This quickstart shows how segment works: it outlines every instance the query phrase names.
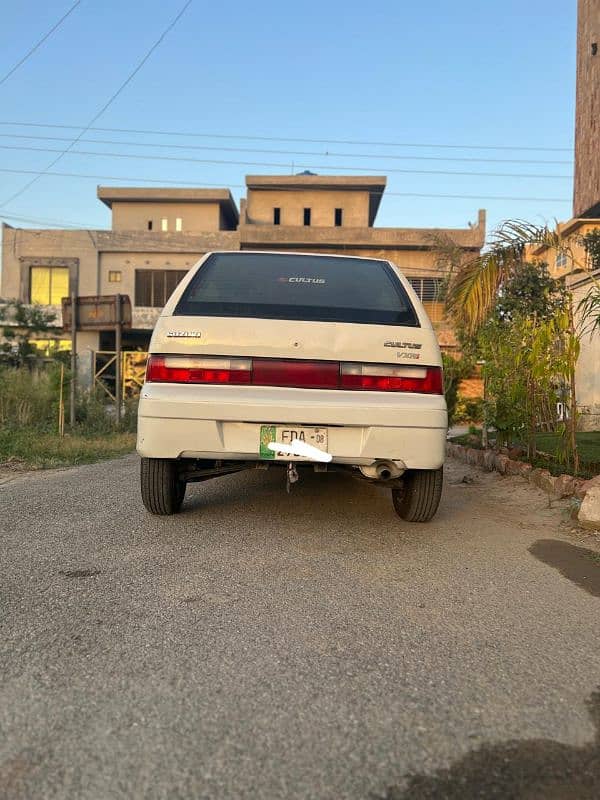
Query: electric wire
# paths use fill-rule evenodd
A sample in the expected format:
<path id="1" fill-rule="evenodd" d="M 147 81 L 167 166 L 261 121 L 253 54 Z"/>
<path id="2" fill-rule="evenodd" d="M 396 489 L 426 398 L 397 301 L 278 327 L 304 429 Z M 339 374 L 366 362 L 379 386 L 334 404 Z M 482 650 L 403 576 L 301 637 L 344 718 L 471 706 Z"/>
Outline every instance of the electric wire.
<path id="1" fill-rule="evenodd" d="M 163 130 L 98 127 L 93 127 L 93 123 L 87 126 L 78 126 L 55 123 L 23 122 L 0 120 L 0 125 L 11 126 L 81 130 L 84 134 L 89 131 L 99 132 L 122 133 L 163 136 L 223 139 L 281 142 L 296 142 L 312 144 L 323 144 L 419 148 L 515 151 L 566 152 L 572 152 L 574 147 L 551 147 L 543 146 L 466 144 L 444 143 L 400 142 L 357 140 L 346 140 L 330 138 L 310 138 L 265 136 L 261 135 L 190 132 Z"/>
<path id="2" fill-rule="evenodd" d="M 9 71 L 0 78 L 0 86 L 4 84 L 39 48 L 62 24 L 80 4 L 82 0 L 77 0 L 71 7 L 31 48 Z"/>
<path id="3" fill-rule="evenodd" d="M 121 176 L 53 171 L 45 174 L 56 177 L 77 178 L 120 182 L 145 183 L 174 186 L 186 186 L 198 188 L 223 188 L 223 184 L 207 183 L 203 181 L 193 181 L 173 180 L 158 178 L 147 178 L 136 176 Z M 495 201 L 536 202 L 571 203 L 570 198 L 552 197 L 492 195 L 480 195 L 427 193 L 397 192 L 386 190 L 385 196 L 432 198 L 461 199 Z M 19 174 L 37 174 L 37 170 L 25 170 L 5 168 L 0 168 L 0 173 Z M 245 184 L 229 184 L 229 188 L 247 188 Z M 283 191 L 278 186 L 277 191 Z"/>
<path id="4" fill-rule="evenodd" d="M 278 162 L 247 161 L 223 159 L 204 159 L 176 156 L 130 154 L 110 151 L 110 152 L 78 150 L 71 149 L 74 143 L 65 150 L 12 145 L 0 145 L 0 150 L 52 153 L 59 153 L 58 157 L 49 165 L 48 170 L 67 154 L 71 155 L 154 161 L 158 161 L 253 167 L 263 167 L 287 170 L 290 164 Z M 564 180 L 572 180 L 573 175 L 565 175 L 529 173 L 480 172 L 440 170 L 410 169 L 391 167 L 373 167 L 365 165 L 355 166 L 343 165 L 303 164 L 298 167 L 313 169 L 329 169 L 333 168 L 338 171 L 355 171 L 370 174 L 379 170 L 388 173 L 424 175 L 463 176 L 477 177 L 516 178 Z M 21 192 L 2 205 L 8 205 Z M 39 175 L 47 174 L 47 169 Z"/>
<path id="5" fill-rule="evenodd" d="M 39 223 L 54 227 L 62 227 L 78 229 L 93 229 L 98 226 L 67 220 L 63 220 L 51 218 L 42 218 L 3 213 L 2 218 L 19 222 L 34 223 Z"/>
<path id="6" fill-rule="evenodd" d="M 164 39 L 177 23 L 191 4 L 193 0 L 187 0 L 176 15 L 162 32 L 158 38 L 151 46 L 134 68 L 101 108 L 92 118 L 88 124 L 80 129 L 80 133 L 50 162 L 46 168 L 40 171 L 30 181 L 1 204 L 0 208 L 5 207 L 22 195 L 66 155 L 104 113 L 139 72 Z"/>
<path id="7" fill-rule="evenodd" d="M 329 150 L 293 150 L 235 147 L 212 145 L 182 144 L 155 142 L 132 141 L 108 139 L 96 139 L 80 138 L 79 143 L 176 150 L 191 150 L 254 153 L 278 155 L 311 156 L 319 156 L 335 158 L 369 158 L 407 161 L 431 161 L 477 163 L 521 164 L 554 165 L 572 166 L 572 160 L 522 159 L 488 158 L 444 156 L 402 155 L 386 153 L 365 153 L 333 152 Z M 71 141 L 64 137 L 25 134 L 0 133 L 0 139 L 11 139 L 58 142 Z"/>

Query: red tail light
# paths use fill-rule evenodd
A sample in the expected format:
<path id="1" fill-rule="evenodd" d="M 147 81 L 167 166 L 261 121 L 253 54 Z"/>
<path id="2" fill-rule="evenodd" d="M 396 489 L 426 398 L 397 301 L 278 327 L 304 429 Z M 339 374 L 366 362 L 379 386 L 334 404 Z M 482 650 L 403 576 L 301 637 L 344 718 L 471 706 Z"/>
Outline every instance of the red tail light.
<path id="1" fill-rule="evenodd" d="M 209 358 L 176 356 L 151 355 L 148 360 L 146 374 L 146 382 L 159 382 L 199 384 L 247 384 L 251 382 L 251 373 L 252 363 L 251 359 L 235 358 Z"/>
<path id="2" fill-rule="evenodd" d="M 252 373 L 252 383 L 256 385 L 310 388 L 339 388 L 339 362 L 315 361 L 254 359 Z"/>
<path id="3" fill-rule="evenodd" d="M 342 388 L 362 390 L 409 392 L 431 394 L 443 394 L 443 388 L 442 371 L 440 367 L 415 367 L 387 365 L 376 365 L 356 363 L 342 363 L 340 371 L 341 383 Z"/>
<path id="4" fill-rule="evenodd" d="M 150 355 L 147 366 L 146 382 L 200 384 L 245 384 L 299 388 L 407 392 L 430 394 L 443 394 L 442 371 L 440 367 L 402 366 L 391 364 L 367 364 L 363 363 L 293 360 L 231 358 L 169 355 Z"/>

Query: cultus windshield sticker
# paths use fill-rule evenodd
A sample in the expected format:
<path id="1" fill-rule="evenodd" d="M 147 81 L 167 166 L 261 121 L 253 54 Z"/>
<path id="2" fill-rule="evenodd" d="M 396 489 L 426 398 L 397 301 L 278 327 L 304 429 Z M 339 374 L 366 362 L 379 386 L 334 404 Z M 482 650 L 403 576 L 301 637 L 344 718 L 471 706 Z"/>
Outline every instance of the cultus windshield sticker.
<path id="1" fill-rule="evenodd" d="M 312 277 L 294 276 L 292 277 L 280 279 L 280 281 L 290 283 L 300 283 L 317 284 L 322 285 L 326 284 L 326 279 L 322 278 Z"/>

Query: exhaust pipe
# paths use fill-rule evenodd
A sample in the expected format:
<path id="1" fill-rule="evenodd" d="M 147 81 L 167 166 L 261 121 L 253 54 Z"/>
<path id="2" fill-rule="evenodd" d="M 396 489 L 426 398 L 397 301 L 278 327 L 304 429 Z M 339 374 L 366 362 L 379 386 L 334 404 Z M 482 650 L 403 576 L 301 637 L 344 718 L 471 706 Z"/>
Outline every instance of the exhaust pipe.
<path id="1" fill-rule="evenodd" d="M 396 462 L 389 460 L 378 460 L 372 464 L 365 466 L 360 466 L 360 471 L 366 478 L 383 481 L 392 480 L 401 476 L 404 472 L 406 468 L 402 462 Z"/>

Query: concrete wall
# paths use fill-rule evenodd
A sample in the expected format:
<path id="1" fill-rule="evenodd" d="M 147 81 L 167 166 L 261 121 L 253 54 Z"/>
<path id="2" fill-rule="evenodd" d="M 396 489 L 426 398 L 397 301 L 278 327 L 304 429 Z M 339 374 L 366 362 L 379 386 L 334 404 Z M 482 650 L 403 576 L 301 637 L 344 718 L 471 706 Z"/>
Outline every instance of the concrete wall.
<path id="1" fill-rule="evenodd" d="M 82 295 L 93 295 L 97 293 L 97 232 L 82 230 L 31 230 L 15 229 L 3 226 L 2 267 L 0 297 L 7 299 L 18 299 L 24 302 L 29 302 L 28 283 L 29 268 L 37 263 L 41 265 L 50 261 L 57 266 L 64 262 L 72 272 L 72 289 Z"/>
<path id="2" fill-rule="evenodd" d="M 199 233 L 209 231 L 217 231 L 226 226 L 221 213 L 221 208 L 219 202 L 209 203 L 178 203 L 172 202 L 166 203 L 146 202 L 112 202 L 112 228 L 116 231 L 148 231 L 148 221 L 151 220 L 153 224 L 152 230 L 157 233 L 162 231 L 161 220 L 166 217 L 169 232 L 176 232 L 176 218 L 182 218 L 182 232 Z"/>
<path id="3" fill-rule="evenodd" d="M 15 229 L 5 226 L 3 230 L 2 265 L 0 296 L 6 299 L 16 298 L 29 303 L 26 279 L 30 265 L 50 263 L 54 265 L 67 264 L 76 276 L 73 288 L 79 295 L 114 294 L 130 294 L 133 303 L 134 273 L 135 268 L 159 268 L 188 269 L 207 251 L 215 249 L 240 249 L 238 232 L 218 232 L 194 235 L 189 234 L 134 232 L 43 230 Z M 120 283 L 108 283 L 108 270 L 119 270 L 122 274 Z"/>
<path id="4" fill-rule="evenodd" d="M 580 342 L 581 347 L 580 354 L 576 370 L 576 381 L 577 403 L 579 412 L 578 427 L 582 430 L 600 430 L 600 333 L 596 330 L 592 332 L 588 332 L 583 335 Z M 590 289 L 589 280 L 573 287 L 574 309 Z"/>
<path id="5" fill-rule="evenodd" d="M 575 172 L 573 217 L 581 216 L 600 203 L 600 38 L 600 0 L 578 0 L 577 64 L 576 116 L 575 133 Z M 596 54 L 592 49 L 596 44 Z"/>
<path id="6" fill-rule="evenodd" d="M 26 303 L 30 302 L 29 279 L 31 266 L 68 266 L 71 274 L 70 289 L 79 295 L 114 294 L 128 294 L 133 306 L 135 302 L 135 269 L 159 269 L 188 270 L 209 250 L 239 250 L 239 236 L 237 232 L 208 232 L 197 234 L 158 233 L 143 231 L 77 231 L 16 229 L 3 225 L 2 268 L 0 290 L 0 297 L 7 299 L 18 299 Z M 136 313 L 134 308 L 134 326 L 152 329 L 157 313 L 146 310 Z M 120 272 L 121 281 L 109 282 L 109 271 Z M 50 309 L 57 315 L 57 325 L 61 324 L 60 307 Z"/>
<path id="7" fill-rule="evenodd" d="M 152 232 L 142 231 L 97 231 L 98 250 L 102 252 L 137 253 L 141 252 L 154 253 L 189 254 L 193 255 L 214 250 L 240 250 L 239 232 L 235 231 L 219 231 L 196 233 Z"/>
<path id="8" fill-rule="evenodd" d="M 369 222 L 369 192 L 341 190 L 340 191 L 307 189 L 290 191 L 278 190 L 248 189 L 246 211 L 248 224 L 263 225 L 273 225 L 273 210 L 276 206 L 281 209 L 281 226 L 302 226 L 304 208 L 311 208 L 311 227 L 333 227 L 335 208 L 343 208 L 343 227 L 367 227 Z"/>
<path id="9" fill-rule="evenodd" d="M 133 306 L 135 302 L 135 269 L 142 269 L 189 270 L 200 258 L 201 254 L 148 253 L 141 252 L 137 253 L 103 252 L 100 256 L 100 273 L 101 277 L 100 294 L 113 294 L 117 293 L 129 295 Z M 136 325 L 133 327 L 152 328 L 155 322 L 156 315 L 137 314 L 135 319 Z M 121 281 L 117 283 L 108 281 L 110 271 L 121 271 Z"/>
<path id="10" fill-rule="evenodd" d="M 289 249 L 294 248 L 301 251 L 345 252 L 359 248 L 363 253 L 375 251 L 429 251 L 434 245 L 434 236 L 439 235 L 451 238 L 455 245 L 471 252 L 479 252 L 485 240 L 485 211 L 479 211 L 479 223 L 471 228 L 457 229 L 380 228 L 364 226 L 360 227 L 307 227 L 300 225 L 240 224 L 239 229 L 241 249 Z"/>

